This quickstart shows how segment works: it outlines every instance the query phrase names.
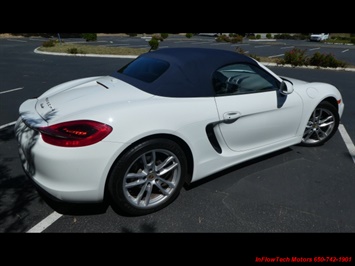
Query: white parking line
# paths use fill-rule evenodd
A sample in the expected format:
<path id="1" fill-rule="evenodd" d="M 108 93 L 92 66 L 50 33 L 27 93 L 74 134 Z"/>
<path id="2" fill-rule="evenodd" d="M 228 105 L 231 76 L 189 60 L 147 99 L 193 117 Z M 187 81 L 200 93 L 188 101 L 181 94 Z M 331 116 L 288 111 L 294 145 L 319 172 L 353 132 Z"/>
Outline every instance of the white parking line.
<path id="1" fill-rule="evenodd" d="M 344 50 L 340 53 L 344 53 L 349 51 L 349 49 L 345 49 L 347 50 Z"/>
<path id="2" fill-rule="evenodd" d="M 288 47 L 283 47 L 279 49 L 287 49 L 294 48 L 294 46 L 290 46 Z"/>
<path id="3" fill-rule="evenodd" d="M 28 42 L 26 41 L 22 40 L 8 39 L 7 40 L 7 41 L 14 42 Z"/>
<path id="4" fill-rule="evenodd" d="M 39 41 L 48 40 L 45 38 L 30 38 L 27 40 L 34 41 Z"/>
<path id="5" fill-rule="evenodd" d="M 284 56 L 284 54 L 281 54 L 277 55 L 270 56 L 267 58 L 272 58 Z"/>
<path id="6" fill-rule="evenodd" d="M 352 158 L 354 163 L 355 163 L 355 147 L 352 141 L 345 128 L 341 123 L 339 126 L 339 131 L 343 139 L 350 154 Z"/>
<path id="7" fill-rule="evenodd" d="M 173 42 L 176 44 L 181 43 L 190 43 L 195 41 L 191 41 L 185 40 L 187 41 L 177 41 Z"/>
<path id="8" fill-rule="evenodd" d="M 251 44 L 234 44 L 230 46 L 233 46 L 231 47 L 238 46 L 247 46 Z"/>
<path id="9" fill-rule="evenodd" d="M 321 48 L 319 47 L 315 48 L 309 49 L 309 51 L 318 50 Z"/>
<path id="10" fill-rule="evenodd" d="M 255 48 L 259 48 L 268 47 L 271 45 L 262 45 L 258 46 L 253 47 Z"/>
<path id="11" fill-rule="evenodd" d="M 211 43 L 212 46 L 224 45 L 228 44 L 225 42 L 221 42 L 217 43 Z"/>
<path id="12" fill-rule="evenodd" d="M 22 88 L 17 88 L 5 91 L 0 92 L 0 94 L 3 94 L 15 91 L 23 89 L 25 87 L 20 87 Z"/>
<path id="13" fill-rule="evenodd" d="M 16 124 L 16 121 L 14 121 L 9 123 L 8 123 L 0 126 L 0 130 L 9 126 Z"/>
<path id="14" fill-rule="evenodd" d="M 214 42 L 212 41 L 206 41 L 202 42 L 193 42 L 188 44 L 194 44 L 192 45 L 197 44 L 206 44 Z"/>
<path id="15" fill-rule="evenodd" d="M 39 233 L 43 231 L 52 224 L 63 215 L 56 212 L 54 212 L 48 216 L 36 225 L 26 232 L 29 233 Z M 0 130 L 7 127 L 15 124 L 17 122 L 15 121 L 8 123 L 0 126 Z"/>
<path id="16" fill-rule="evenodd" d="M 36 225 L 26 232 L 29 233 L 40 233 L 42 232 L 57 220 L 63 215 L 56 212 L 54 212 L 48 216 Z"/>
<path id="17" fill-rule="evenodd" d="M 64 215 L 54 212 L 48 216 L 40 222 L 26 232 L 29 233 L 40 233 L 42 232 L 56 221 L 61 217 Z M 354 163 L 355 163 L 355 147 L 352 141 L 345 128 L 342 124 L 339 124 L 339 131 L 347 147 L 352 158 Z M 0 126 L 0 129 L 7 127 L 16 123 L 16 121 Z"/>

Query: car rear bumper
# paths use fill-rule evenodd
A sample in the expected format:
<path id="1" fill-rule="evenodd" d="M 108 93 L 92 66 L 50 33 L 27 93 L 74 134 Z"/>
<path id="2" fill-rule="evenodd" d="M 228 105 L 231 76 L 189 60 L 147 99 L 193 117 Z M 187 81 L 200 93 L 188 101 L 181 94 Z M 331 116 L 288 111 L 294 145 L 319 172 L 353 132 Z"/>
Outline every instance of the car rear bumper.
<path id="1" fill-rule="evenodd" d="M 98 202 L 103 200 L 106 180 L 110 168 L 116 157 L 116 153 L 123 144 L 102 141 L 93 145 L 79 148 L 64 148 L 51 145 L 44 142 L 39 132 L 30 128 L 19 118 L 15 126 L 16 135 L 19 145 L 19 153 L 22 165 L 25 172 L 40 188 L 58 200 L 70 202 Z"/>

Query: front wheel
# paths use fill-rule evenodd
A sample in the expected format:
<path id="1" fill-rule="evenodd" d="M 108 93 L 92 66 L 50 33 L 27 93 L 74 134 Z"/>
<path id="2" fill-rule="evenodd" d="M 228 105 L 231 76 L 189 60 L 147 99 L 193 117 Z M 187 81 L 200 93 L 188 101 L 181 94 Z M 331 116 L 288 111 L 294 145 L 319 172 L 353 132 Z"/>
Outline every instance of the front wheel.
<path id="1" fill-rule="evenodd" d="M 108 191 L 114 205 L 121 211 L 127 214 L 136 216 L 140 215 L 144 215 L 155 212 L 169 205 L 178 195 L 183 185 L 187 171 L 187 162 L 183 150 L 173 141 L 166 139 L 151 139 L 138 144 L 130 149 L 117 161 L 113 167 L 108 180 Z"/>
<path id="2" fill-rule="evenodd" d="M 315 109 L 310 117 L 304 132 L 301 144 L 303 146 L 317 146 L 322 145 L 330 139 L 335 133 L 338 128 L 340 119 L 337 110 L 333 105 L 328 102 L 321 102 Z"/>

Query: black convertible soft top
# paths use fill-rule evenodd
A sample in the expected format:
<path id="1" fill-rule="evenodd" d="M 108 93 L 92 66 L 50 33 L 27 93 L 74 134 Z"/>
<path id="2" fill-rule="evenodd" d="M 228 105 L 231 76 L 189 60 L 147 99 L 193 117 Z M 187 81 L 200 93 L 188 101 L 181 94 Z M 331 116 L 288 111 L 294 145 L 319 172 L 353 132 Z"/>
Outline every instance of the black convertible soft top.
<path id="1" fill-rule="evenodd" d="M 248 56 L 235 52 L 227 50 L 207 48 L 164 48 L 143 54 L 138 57 L 134 61 L 146 58 L 161 60 L 161 62 L 167 62 L 168 67 L 160 76 L 151 82 L 145 82 L 141 80 L 117 71 L 111 75 L 122 80 L 146 92 L 156 95 L 168 97 L 210 97 L 215 95 L 212 84 L 212 76 L 214 71 L 225 65 L 236 63 L 246 63 L 256 65 L 256 62 Z"/>

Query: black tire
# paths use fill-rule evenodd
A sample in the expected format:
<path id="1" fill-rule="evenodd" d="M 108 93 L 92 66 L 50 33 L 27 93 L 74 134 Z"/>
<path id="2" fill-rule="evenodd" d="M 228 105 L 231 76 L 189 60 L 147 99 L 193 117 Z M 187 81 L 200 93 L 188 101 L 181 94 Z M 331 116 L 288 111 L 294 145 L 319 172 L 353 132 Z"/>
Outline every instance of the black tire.
<path id="1" fill-rule="evenodd" d="M 302 142 L 299 144 L 302 146 L 313 147 L 322 145 L 328 141 L 334 135 L 338 128 L 340 120 L 339 115 L 337 110 L 331 103 L 327 102 L 321 102 L 315 109 L 310 117 L 303 135 Z"/>
<path id="2" fill-rule="evenodd" d="M 138 144 L 129 149 L 123 156 L 116 161 L 110 173 L 107 186 L 107 189 L 113 205 L 120 211 L 127 215 L 137 216 L 149 214 L 155 212 L 164 208 L 174 201 L 178 195 L 184 183 L 187 172 L 187 160 L 183 151 L 178 144 L 171 140 L 167 139 L 151 139 Z"/>

